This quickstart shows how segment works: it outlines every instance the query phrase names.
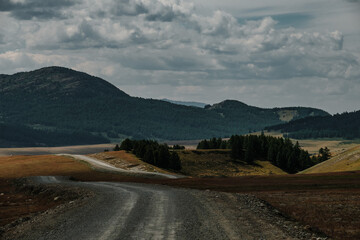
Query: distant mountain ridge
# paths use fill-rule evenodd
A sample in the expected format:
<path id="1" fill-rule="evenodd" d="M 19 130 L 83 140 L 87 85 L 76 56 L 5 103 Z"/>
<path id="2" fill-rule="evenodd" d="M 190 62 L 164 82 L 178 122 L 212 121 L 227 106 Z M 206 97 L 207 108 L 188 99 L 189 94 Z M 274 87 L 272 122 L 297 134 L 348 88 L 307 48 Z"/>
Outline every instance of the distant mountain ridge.
<path id="1" fill-rule="evenodd" d="M 159 100 L 132 97 L 117 88 L 103 79 L 62 67 L 48 67 L 33 71 L 19 73 L 11 75 L 0 75 L 0 123 L 27 127 L 40 131 L 55 132 L 63 134 L 85 133 L 97 136 L 96 141 L 102 138 L 106 140 L 115 141 L 125 137 L 154 139 L 161 140 L 175 140 L 198 139 L 213 137 L 225 137 L 234 134 L 240 134 L 260 130 L 267 126 L 278 124 L 285 122 L 281 115 L 285 112 L 291 112 L 291 119 L 298 119 L 310 116 L 325 116 L 330 115 L 322 110 L 311 108 L 283 108 L 265 109 L 249 106 L 238 101 L 228 100 L 203 108 L 183 106 Z M 0 134 L 2 146 L 6 146 L 6 139 Z M 48 143 L 41 142 L 42 147 Z M 54 143 L 65 145 L 65 143 Z"/>
<path id="2" fill-rule="evenodd" d="M 218 113 L 224 117 L 235 119 L 241 119 L 246 120 L 250 115 L 255 120 L 261 121 L 261 117 L 268 117 L 268 121 L 278 121 L 283 123 L 286 122 L 312 116 L 327 116 L 331 115 L 322 110 L 317 109 L 313 108 L 301 107 L 270 108 L 262 108 L 248 105 L 242 102 L 234 100 L 226 100 L 219 103 L 213 105 L 209 105 L 205 108 L 208 110 L 214 111 Z"/>
<path id="3" fill-rule="evenodd" d="M 207 105 L 209 104 L 199 102 L 185 101 L 180 101 L 172 100 L 164 98 L 165 99 L 160 99 L 160 100 L 168 102 L 175 104 L 187 106 L 191 106 L 196 107 L 203 108 Z"/>
<path id="4" fill-rule="evenodd" d="M 308 118 L 299 119 L 288 123 L 267 127 L 265 128 L 270 131 L 280 131 L 284 133 L 287 133 L 289 137 L 294 138 L 300 139 L 319 138 L 344 138 L 349 139 L 360 138 L 360 111 L 355 111 L 353 112 L 347 112 L 340 114 L 336 114 L 332 116 L 319 116 Z"/>

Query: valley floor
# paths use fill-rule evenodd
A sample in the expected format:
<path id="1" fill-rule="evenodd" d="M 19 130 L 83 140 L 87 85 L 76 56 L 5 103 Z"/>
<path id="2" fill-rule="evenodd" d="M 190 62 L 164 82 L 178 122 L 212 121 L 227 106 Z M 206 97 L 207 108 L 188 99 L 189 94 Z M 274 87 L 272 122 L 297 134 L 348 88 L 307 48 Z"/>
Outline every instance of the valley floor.
<path id="1" fill-rule="evenodd" d="M 15 189 L 11 183 L 11 178 L 19 178 L 27 176 L 71 176 L 72 180 L 79 181 L 69 183 L 72 187 L 97 186 L 101 185 L 101 188 L 119 189 L 119 197 L 131 195 L 140 201 L 139 207 L 143 212 L 150 211 L 146 206 L 151 205 L 156 206 L 156 197 L 160 193 L 151 193 L 160 189 L 169 189 L 170 196 L 165 195 L 164 199 L 160 200 L 181 198 L 177 193 L 181 192 L 190 198 L 176 204 L 182 205 L 199 201 L 206 201 L 205 216 L 193 218 L 193 226 L 213 229 L 215 225 L 220 227 L 219 234 L 224 234 L 230 238 L 234 233 L 232 228 L 245 230 L 238 236 L 247 236 L 257 238 L 262 235 L 268 239 L 275 239 L 266 233 L 266 226 L 273 226 L 281 232 L 285 238 L 308 238 L 311 233 L 318 230 L 335 239 L 360 239 L 360 233 L 360 199 L 360 171 L 340 173 L 292 175 L 256 176 L 230 177 L 212 177 L 172 179 L 168 179 L 151 176 L 139 178 L 132 174 L 126 174 L 94 169 L 88 164 L 68 156 L 16 156 L 0 157 L 0 213 L 2 224 L 8 223 L 18 217 L 22 218 L 21 225 L 37 226 L 29 214 L 57 206 L 61 206 L 65 203 L 71 206 L 73 199 L 69 198 L 61 199 L 56 191 L 37 190 Z M 202 226 L 203 222 L 213 215 L 212 211 L 219 211 L 226 215 L 214 221 L 225 221 L 226 224 L 211 223 L 207 226 Z M 116 162 L 123 153 L 108 153 L 112 156 L 104 154 L 103 160 Z M 128 165 L 122 165 L 118 162 L 120 168 L 139 168 L 135 159 L 128 159 Z M 260 227 L 265 230 L 257 235 L 251 235 L 254 229 L 259 229 L 257 220 L 268 225 Z M 180 217 L 180 232 L 186 229 L 185 216 Z M 15 206 L 23 211 L 14 216 L 8 215 Z M 129 214 L 130 219 L 136 219 L 139 213 Z M 6 229 L 16 229 L 15 224 L 9 224 Z M 245 215 L 251 222 L 246 222 L 241 216 Z M 279 227 L 276 221 L 281 225 L 285 225 L 286 230 Z M 191 188 L 206 191 L 183 190 Z M 289 219 L 295 219 L 300 223 L 296 224 Z M 279 219 L 282 214 L 289 217 Z M 118 210 L 123 212 L 119 202 Z M 60 182 L 55 182 L 54 186 L 59 186 Z M 166 212 L 177 211 L 170 208 Z M 168 229 L 162 234 L 170 234 Z M 257 200 L 253 196 L 261 199 L 266 202 Z M 132 181 L 139 184 L 127 184 Z M 158 185 L 167 185 L 171 187 L 163 187 Z M 58 178 L 50 178 L 49 182 Z M 142 220 L 144 226 L 148 223 Z M 25 227 L 21 232 L 27 231 Z M 219 204 L 219 208 L 213 208 Z M 122 214 L 116 211 L 119 216 Z M 169 219 L 175 216 L 170 215 Z M 225 227 L 230 226 L 231 230 Z M 192 229 L 186 231 L 196 231 Z M 131 194 L 134 189 L 135 193 Z"/>

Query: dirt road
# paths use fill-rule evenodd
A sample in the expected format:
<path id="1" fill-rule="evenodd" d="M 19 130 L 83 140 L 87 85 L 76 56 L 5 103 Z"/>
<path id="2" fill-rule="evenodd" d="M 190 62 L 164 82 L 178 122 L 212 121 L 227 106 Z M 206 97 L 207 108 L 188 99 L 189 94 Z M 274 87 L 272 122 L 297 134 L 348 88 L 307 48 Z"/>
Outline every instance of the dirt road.
<path id="1" fill-rule="evenodd" d="M 4 237 L 11 239 L 51 239 L 56 240 L 67 239 L 310 239 L 315 235 L 304 230 L 302 226 L 285 219 L 278 213 L 265 205 L 254 197 L 240 194 L 231 194 L 206 191 L 179 189 L 164 186 L 132 183 L 91 182 L 73 182 L 55 177 L 37 177 L 35 181 L 45 184 L 58 184 L 89 189 L 95 193 L 95 197 L 88 199 L 86 203 L 54 214 L 44 214 L 17 227 L 13 233 Z"/>

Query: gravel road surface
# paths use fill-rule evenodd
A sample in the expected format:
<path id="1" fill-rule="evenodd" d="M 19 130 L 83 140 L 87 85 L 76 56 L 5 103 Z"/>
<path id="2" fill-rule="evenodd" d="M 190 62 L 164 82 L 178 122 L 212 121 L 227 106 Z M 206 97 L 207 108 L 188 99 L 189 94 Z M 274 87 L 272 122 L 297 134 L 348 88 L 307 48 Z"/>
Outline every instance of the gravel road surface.
<path id="1" fill-rule="evenodd" d="M 102 182 L 73 182 L 56 177 L 37 177 L 36 182 L 44 184 L 59 184 L 71 187 L 81 187 L 92 191 L 96 194 L 84 203 L 77 206 L 52 213 L 43 214 L 17 227 L 8 238 L 27 240 L 32 239 L 73 240 L 96 239 L 102 240 L 109 239 L 214 239 L 311 239 L 317 235 L 307 231 L 299 224 L 286 219 L 254 197 L 242 194 L 233 194 L 172 188 L 165 186 L 145 184 Z"/>

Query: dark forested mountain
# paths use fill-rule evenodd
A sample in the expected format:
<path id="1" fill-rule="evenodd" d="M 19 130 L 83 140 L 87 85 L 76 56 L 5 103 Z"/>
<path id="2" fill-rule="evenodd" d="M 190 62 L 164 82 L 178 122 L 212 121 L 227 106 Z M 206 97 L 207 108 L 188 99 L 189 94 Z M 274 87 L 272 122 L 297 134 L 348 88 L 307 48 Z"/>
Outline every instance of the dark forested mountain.
<path id="1" fill-rule="evenodd" d="M 45 132 L 69 133 L 78 132 L 92 134 L 98 137 L 102 136 L 111 139 L 128 137 L 139 138 L 172 140 L 179 139 L 197 139 L 213 137 L 222 137 L 229 136 L 234 133 L 240 134 L 258 130 L 270 125 L 279 124 L 294 119 L 312 116 L 323 116 L 328 114 L 321 110 L 310 108 L 286 108 L 264 109 L 250 106 L 237 101 L 227 101 L 203 108 L 183 106 L 159 100 L 131 97 L 106 81 L 96 77 L 69 69 L 60 67 L 47 67 L 35 71 L 19 73 L 12 75 L 0 75 L 0 123 L 30 128 Z M 0 140 L 3 135 L 0 131 Z M 2 146 L 6 146 L 3 140 Z M 41 144 L 46 145 L 46 141 Z"/>
<path id="2" fill-rule="evenodd" d="M 288 134 L 289 137 L 294 138 L 300 139 L 311 138 L 344 138 L 349 139 L 360 138 L 360 111 L 355 111 L 355 112 L 336 114 L 332 116 L 327 116 L 307 118 L 301 119 L 284 124 L 277 125 L 265 128 L 271 131 L 271 130 L 280 131 Z"/>

